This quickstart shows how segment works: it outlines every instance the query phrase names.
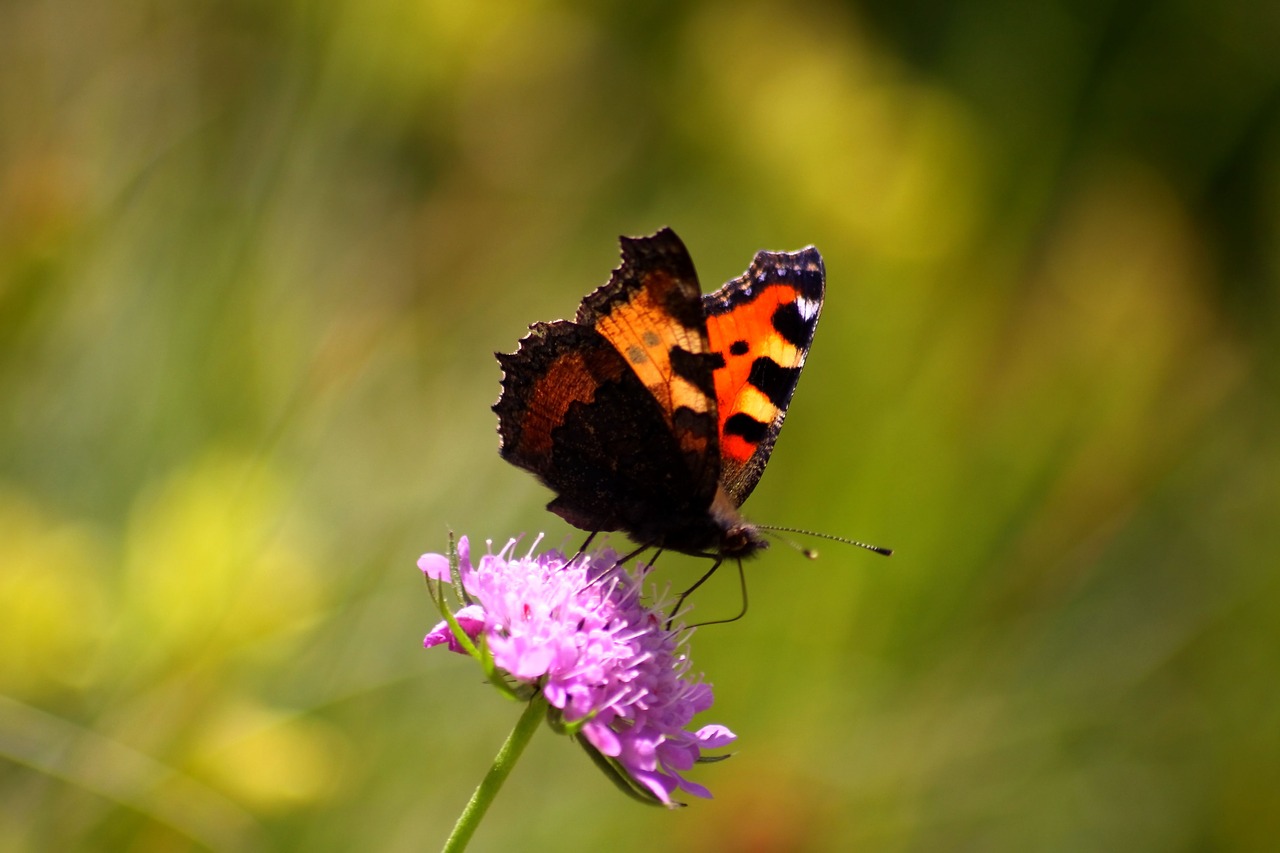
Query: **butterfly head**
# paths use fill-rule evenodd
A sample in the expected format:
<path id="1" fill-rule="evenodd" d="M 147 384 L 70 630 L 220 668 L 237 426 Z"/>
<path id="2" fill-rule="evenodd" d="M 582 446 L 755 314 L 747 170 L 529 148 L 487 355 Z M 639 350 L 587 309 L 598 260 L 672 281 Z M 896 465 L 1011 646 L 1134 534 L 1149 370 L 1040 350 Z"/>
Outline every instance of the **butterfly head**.
<path id="1" fill-rule="evenodd" d="M 724 557 L 740 559 L 751 556 L 769 546 L 769 542 L 757 527 L 741 517 L 733 503 L 723 489 L 719 489 L 710 511 L 710 516 L 717 528 L 719 540 L 712 549 Z"/>
<path id="2" fill-rule="evenodd" d="M 724 528 L 718 550 L 723 557 L 740 559 L 746 557 L 752 556 L 759 551 L 769 546 L 769 542 L 761 533 L 756 526 L 739 519 L 739 523 Z"/>

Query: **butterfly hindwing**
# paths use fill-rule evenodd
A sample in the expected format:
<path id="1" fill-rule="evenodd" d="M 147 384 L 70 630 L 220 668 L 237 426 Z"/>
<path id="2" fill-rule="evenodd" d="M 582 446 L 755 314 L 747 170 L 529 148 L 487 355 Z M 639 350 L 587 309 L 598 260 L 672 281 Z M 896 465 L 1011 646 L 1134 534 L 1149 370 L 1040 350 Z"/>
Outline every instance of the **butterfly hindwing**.
<path id="1" fill-rule="evenodd" d="M 779 433 L 815 333 L 824 298 L 825 272 L 822 258 L 814 247 L 791 253 L 758 252 L 746 273 L 703 298 L 710 349 L 724 358 L 724 365 L 715 371 L 722 487 L 737 507 L 743 503 L 759 481 Z"/>

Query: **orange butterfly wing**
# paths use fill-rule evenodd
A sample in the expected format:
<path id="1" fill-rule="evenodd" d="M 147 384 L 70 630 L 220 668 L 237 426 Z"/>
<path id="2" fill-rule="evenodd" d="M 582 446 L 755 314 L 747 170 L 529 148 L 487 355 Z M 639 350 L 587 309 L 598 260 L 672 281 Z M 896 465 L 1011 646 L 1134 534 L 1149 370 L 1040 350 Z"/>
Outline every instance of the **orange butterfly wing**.
<path id="1" fill-rule="evenodd" d="M 725 361 L 714 373 L 720 437 L 721 485 L 736 506 L 741 506 L 759 481 L 773 448 L 813 339 L 825 294 L 825 269 L 820 253 L 811 246 L 794 253 L 759 252 L 746 272 L 703 299 L 709 347 Z"/>

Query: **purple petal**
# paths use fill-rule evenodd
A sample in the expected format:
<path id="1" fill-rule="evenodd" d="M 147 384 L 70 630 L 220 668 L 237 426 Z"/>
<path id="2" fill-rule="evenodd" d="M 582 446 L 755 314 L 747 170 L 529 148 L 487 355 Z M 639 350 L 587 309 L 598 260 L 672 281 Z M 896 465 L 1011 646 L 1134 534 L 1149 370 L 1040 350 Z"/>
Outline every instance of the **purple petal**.
<path id="1" fill-rule="evenodd" d="M 443 555 L 432 553 L 422 554 L 417 562 L 418 568 L 431 580 L 448 582 L 450 578 L 450 568 L 448 559 Z"/>
<path id="2" fill-rule="evenodd" d="M 701 798 L 708 799 L 712 798 L 710 791 L 705 787 L 680 776 L 679 783 L 680 789 L 688 793 Z"/>
<path id="3" fill-rule="evenodd" d="M 562 710 L 565 708 L 567 697 L 563 684 L 555 681 L 548 681 L 543 688 L 543 694 L 548 701 L 552 706 Z"/>
<path id="4" fill-rule="evenodd" d="M 656 771 L 650 771 L 627 768 L 629 774 L 634 780 L 642 785 L 651 792 L 666 805 L 672 805 L 671 794 L 681 785 L 678 779 Z"/>
<path id="5" fill-rule="evenodd" d="M 581 719 L 589 715 L 596 707 L 592 697 L 589 693 L 584 691 L 579 693 L 569 693 L 570 700 L 565 709 L 572 720 Z"/>
<path id="6" fill-rule="evenodd" d="M 649 770 L 656 768 L 658 747 L 661 742 L 661 735 L 653 732 L 645 732 L 637 730 L 632 730 L 622 735 L 622 751 L 618 759 L 626 766 Z"/>
<path id="7" fill-rule="evenodd" d="M 454 615 L 464 633 L 473 639 L 477 637 L 485 627 L 484 610 L 480 605 L 470 605 L 461 609 Z M 449 650 L 464 654 L 464 650 L 457 641 L 447 621 L 440 621 L 424 639 L 424 647 L 428 648 L 447 643 Z"/>
<path id="8" fill-rule="evenodd" d="M 601 754 L 612 757 L 616 757 L 622 752 L 622 745 L 617 735 L 612 729 L 593 720 L 585 725 L 581 732 L 587 739 Z"/>
<path id="9" fill-rule="evenodd" d="M 699 683 L 692 688 L 686 700 L 691 704 L 692 709 L 695 714 L 709 709 L 714 704 L 714 695 L 710 685 L 703 683 Z"/>
<path id="10" fill-rule="evenodd" d="M 728 745 L 736 740 L 737 736 L 725 726 L 717 724 L 705 726 L 697 731 L 694 736 L 702 749 L 713 749 Z"/>
<path id="11" fill-rule="evenodd" d="M 500 644 L 495 640 L 491 645 L 496 663 L 517 678 L 526 681 L 532 681 L 547 673 L 555 651 L 545 645 L 525 642 L 508 644 Z"/>
<path id="12" fill-rule="evenodd" d="M 658 755 L 663 765 L 669 769 L 686 771 L 692 768 L 700 754 L 699 750 L 696 746 L 689 744 L 679 744 L 667 741 L 658 747 Z"/>

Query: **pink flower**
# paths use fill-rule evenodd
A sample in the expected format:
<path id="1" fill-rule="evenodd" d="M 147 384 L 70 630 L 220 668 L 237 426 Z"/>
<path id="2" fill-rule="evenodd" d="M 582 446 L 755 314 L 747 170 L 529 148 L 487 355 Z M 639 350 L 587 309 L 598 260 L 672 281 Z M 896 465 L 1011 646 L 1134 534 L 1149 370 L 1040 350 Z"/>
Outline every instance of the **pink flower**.
<path id="1" fill-rule="evenodd" d="M 691 730 L 692 717 L 713 705 L 712 687 L 690 672 L 683 626 L 666 627 L 667 617 L 641 603 L 639 581 L 616 564 L 618 554 L 607 548 L 569 561 L 557 550 L 513 559 L 514 539 L 497 554 L 486 554 L 473 566 L 466 537 L 457 546 L 462 587 L 473 602 L 453 614 L 466 634 L 474 640 L 482 636 L 495 665 L 515 679 L 539 689 L 567 726 L 577 729 L 583 739 L 662 803 L 669 805 L 676 790 L 709 798 L 707 789 L 680 776 L 708 750 L 725 746 L 737 738 L 729 729 L 715 724 Z M 448 579 L 447 559 L 428 553 L 419 560 L 419 567 L 434 581 Z M 445 644 L 457 652 L 461 650 L 446 621 L 439 624 L 425 638 L 426 647 Z"/>

